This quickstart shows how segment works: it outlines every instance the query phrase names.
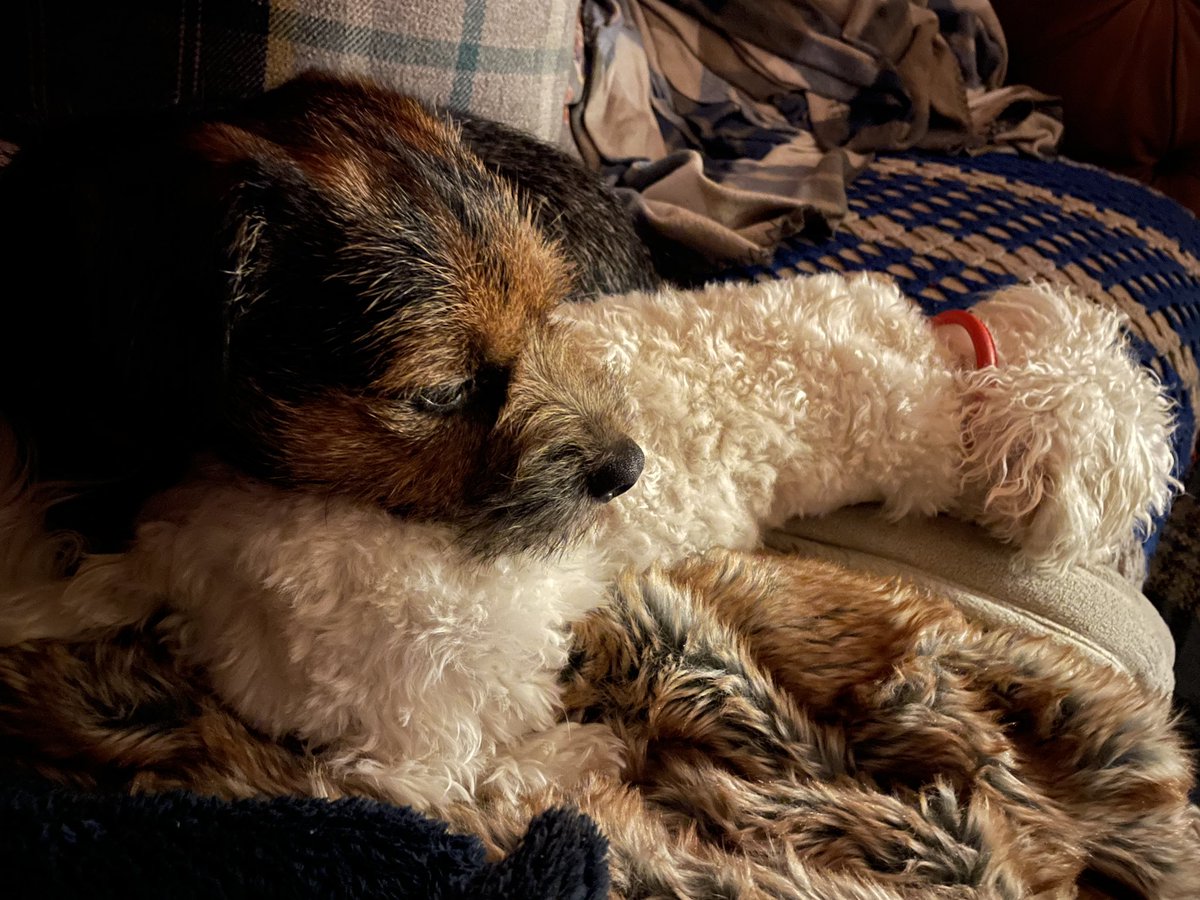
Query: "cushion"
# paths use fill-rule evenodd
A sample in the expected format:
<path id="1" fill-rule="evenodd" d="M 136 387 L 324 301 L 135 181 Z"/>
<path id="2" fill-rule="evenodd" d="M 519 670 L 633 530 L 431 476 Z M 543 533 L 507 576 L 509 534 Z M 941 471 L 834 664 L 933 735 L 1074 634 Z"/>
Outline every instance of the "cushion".
<path id="1" fill-rule="evenodd" d="M 310 67 L 362 73 L 433 102 L 496 119 L 557 143 L 563 132 L 563 109 L 574 68 L 577 0 L 392 0 L 235 0 L 225 3 L 150 4 L 127 8 L 108 4 L 66 5 L 42 1 L 6 5 L 0 15 L 0 136 L 20 142 L 26 130 L 71 116 L 154 110 L 178 105 L 203 108 L 261 92 Z"/>
<path id="2" fill-rule="evenodd" d="M 1075 566 L 1064 572 L 1042 572 L 1020 565 L 1020 552 L 999 542 L 978 527 L 949 517 L 890 519 L 876 506 L 844 508 L 819 519 L 795 519 L 765 535 L 766 544 L 776 550 L 834 562 L 854 569 L 888 577 L 902 576 L 953 601 L 972 621 L 987 628 L 1008 627 L 1063 643 L 1096 662 L 1126 672 L 1158 693 L 1169 694 L 1174 686 L 1174 647 L 1171 632 L 1150 601 L 1132 583 L 1107 566 Z"/>

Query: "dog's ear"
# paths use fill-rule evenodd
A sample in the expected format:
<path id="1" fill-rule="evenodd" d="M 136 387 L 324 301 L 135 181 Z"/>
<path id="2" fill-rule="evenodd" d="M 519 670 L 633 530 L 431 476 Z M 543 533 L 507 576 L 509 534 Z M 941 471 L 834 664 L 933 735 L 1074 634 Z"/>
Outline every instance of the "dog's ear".
<path id="1" fill-rule="evenodd" d="M 311 180 L 302 165 L 281 146 L 257 134 L 229 123 L 208 123 L 187 136 L 187 146 L 201 163 L 195 168 L 196 183 L 192 189 L 198 194 L 215 200 L 216 269 L 222 276 L 215 301 L 222 315 L 222 375 L 228 376 L 231 349 L 244 318 L 260 305 L 269 305 L 277 297 L 293 300 L 309 295 L 321 282 L 322 274 L 316 270 L 317 261 L 332 238 L 329 232 L 333 219 L 328 200 Z M 302 315 L 302 307 L 293 303 L 296 315 Z"/>
<path id="2" fill-rule="evenodd" d="M 228 302 L 238 309 L 256 300 L 255 288 L 270 254 L 270 244 L 279 244 L 271 229 L 285 227 L 302 198 L 313 194 L 301 170 L 280 146 L 242 128 L 226 123 L 210 123 L 200 127 L 185 139 L 186 146 L 199 157 L 200 164 L 195 170 L 196 183 L 191 187 L 197 194 L 215 199 L 219 206 L 217 233 L 230 278 Z"/>

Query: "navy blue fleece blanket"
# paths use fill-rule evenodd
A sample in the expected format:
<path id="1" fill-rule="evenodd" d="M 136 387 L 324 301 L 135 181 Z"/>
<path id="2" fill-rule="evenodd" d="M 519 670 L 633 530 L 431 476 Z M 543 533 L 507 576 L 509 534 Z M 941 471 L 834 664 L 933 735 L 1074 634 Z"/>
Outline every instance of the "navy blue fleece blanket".
<path id="1" fill-rule="evenodd" d="M 324 801 L 307 799 L 249 800 L 230 803 L 181 793 L 140 797 L 82 793 L 31 780 L 5 780 L 0 787 L 0 871 L 4 872 L 5 895 L 14 897 L 221 898 L 483 898 L 597 900 L 608 895 L 607 844 L 590 819 L 571 809 L 551 810 L 534 818 L 520 846 L 502 862 L 488 862 L 479 839 L 450 833 L 445 824 L 409 810 L 363 800 Z"/>

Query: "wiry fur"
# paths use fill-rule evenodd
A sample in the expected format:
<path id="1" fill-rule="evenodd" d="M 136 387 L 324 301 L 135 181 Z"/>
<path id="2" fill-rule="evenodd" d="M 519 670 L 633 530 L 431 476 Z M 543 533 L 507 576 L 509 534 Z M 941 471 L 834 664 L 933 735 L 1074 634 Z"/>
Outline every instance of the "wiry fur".
<path id="1" fill-rule="evenodd" d="M 205 119 L 122 122 L 87 128 L 24 149 L 0 179 L 0 265 L 15 284 L 39 284 L 38 296 L 6 300 L 0 338 L 0 411 L 32 445 L 37 479 L 70 482 L 71 494 L 50 511 L 53 522 L 84 532 L 92 548 L 123 548 L 126 528 L 149 493 L 178 481 L 196 452 L 209 452 L 275 485 L 359 498 L 405 516 L 465 529 L 483 554 L 539 547 L 584 529 L 594 497 L 609 493 L 596 473 L 636 474 L 619 391 L 601 375 L 582 376 L 584 407 L 555 391 L 558 378 L 525 384 L 538 355 L 563 356 L 548 312 L 565 300 L 656 285 L 656 277 L 627 216 L 595 176 L 555 149 L 500 127 L 431 109 L 417 100 L 360 82 L 313 75 Z M 550 446 L 535 442 L 546 435 L 516 421 L 534 400 L 547 400 L 563 413 Z M 526 477 L 535 457 L 565 504 L 550 510 L 543 486 Z M 52 250 L 59 262 L 51 279 L 38 267 Z M 544 160 L 541 175 L 526 168 L 534 157 Z"/>

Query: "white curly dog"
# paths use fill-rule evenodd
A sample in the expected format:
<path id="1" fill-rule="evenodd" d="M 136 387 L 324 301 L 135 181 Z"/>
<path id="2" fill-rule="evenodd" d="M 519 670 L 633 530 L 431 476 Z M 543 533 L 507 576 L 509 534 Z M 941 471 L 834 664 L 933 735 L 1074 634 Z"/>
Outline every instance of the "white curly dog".
<path id="1" fill-rule="evenodd" d="M 554 559 L 532 554 L 482 562 L 467 555 L 447 529 L 395 519 L 382 510 L 334 497 L 284 492 L 212 466 L 151 503 L 128 553 L 90 558 L 69 581 L 52 577 L 55 542 L 41 533 L 15 475 L 0 524 L 0 642 L 75 635 L 141 619 L 165 604 L 180 651 L 206 668 L 218 693 L 246 719 L 272 735 L 294 734 L 326 750 L 348 774 L 370 779 L 398 801 L 429 810 L 487 788 L 510 793 L 614 764 L 614 744 L 604 727 L 558 724 L 556 674 L 567 658 L 569 622 L 601 603 L 618 569 L 670 562 L 707 547 L 754 548 L 767 527 L 866 501 L 879 501 L 891 515 L 950 513 L 978 523 L 1018 547 L 1032 564 L 1062 568 L 1109 557 L 1168 503 L 1172 491 L 1171 410 L 1154 377 L 1130 358 L 1117 314 L 1036 285 L 1007 289 L 973 308 L 995 337 L 1000 364 L 980 369 L 967 362 L 894 285 L 877 277 L 822 277 L 631 295 L 560 309 L 573 326 L 580 353 L 603 360 L 628 384 L 647 465 L 639 485 L 607 507 L 604 520 L 581 544 Z"/>

